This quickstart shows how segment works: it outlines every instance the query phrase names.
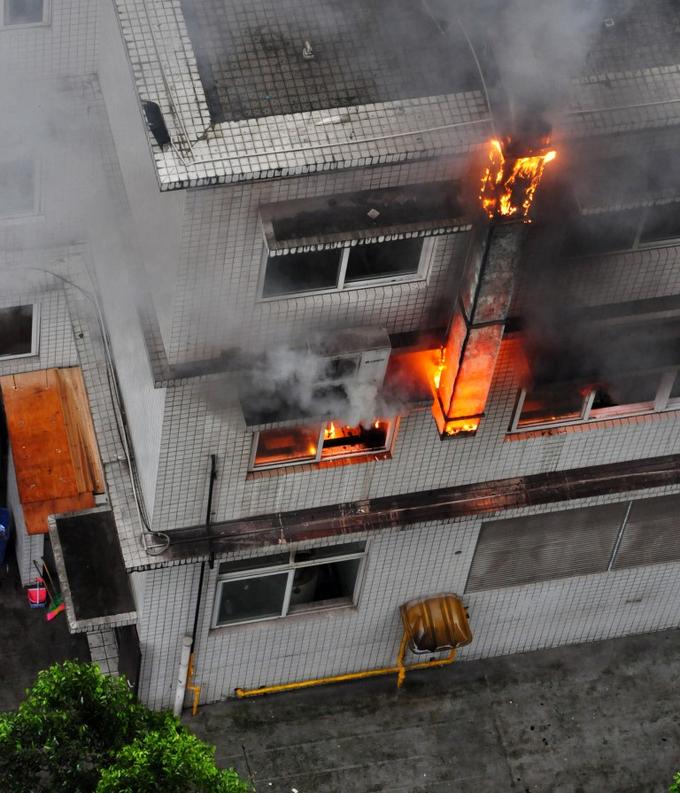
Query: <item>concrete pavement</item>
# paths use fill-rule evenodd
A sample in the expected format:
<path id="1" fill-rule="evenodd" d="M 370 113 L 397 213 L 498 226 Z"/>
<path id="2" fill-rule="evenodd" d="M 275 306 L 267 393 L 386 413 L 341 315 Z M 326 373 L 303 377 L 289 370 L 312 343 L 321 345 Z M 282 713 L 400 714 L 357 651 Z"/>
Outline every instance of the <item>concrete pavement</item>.
<path id="1" fill-rule="evenodd" d="M 680 712 L 677 693 L 680 680 L 680 630 L 675 630 L 487 660 L 461 663 L 448 668 L 409 674 L 405 688 L 397 692 L 393 676 L 202 707 L 197 717 L 184 720 L 198 736 L 216 746 L 219 765 L 233 765 L 245 776 L 251 775 L 259 793 L 499 793 L 652 793 L 666 791 L 674 770 L 680 769 Z"/>

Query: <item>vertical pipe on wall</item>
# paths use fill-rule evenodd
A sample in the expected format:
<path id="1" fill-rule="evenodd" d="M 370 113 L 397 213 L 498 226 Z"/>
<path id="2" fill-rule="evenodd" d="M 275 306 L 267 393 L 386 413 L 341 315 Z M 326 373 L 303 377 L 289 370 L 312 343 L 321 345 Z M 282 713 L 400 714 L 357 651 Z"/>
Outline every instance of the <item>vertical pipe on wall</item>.
<path id="1" fill-rule="evenodd" d="M 174 703 L 173 712 L 177 718 L 181 715 L 185 693 L 187 680 L 187 676 L 191 652 L 192 640 L 191 636 L 185 635 L 182 640 L 181 654 L 177 680 L 177 684 Z"/>

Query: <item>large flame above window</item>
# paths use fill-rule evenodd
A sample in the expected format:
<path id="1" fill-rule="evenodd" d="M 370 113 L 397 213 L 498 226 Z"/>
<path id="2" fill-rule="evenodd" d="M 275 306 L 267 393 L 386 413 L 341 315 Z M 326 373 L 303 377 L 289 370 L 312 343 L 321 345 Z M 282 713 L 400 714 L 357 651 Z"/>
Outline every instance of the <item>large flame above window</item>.
<path id="1" fill-rule="evenodd" d="M 529 223 L 529 213 L 535 193 L 539 184 L 546 164 L 555 159 L 556 151 L 552 149 L 542 149 L 538 151 L 530 151 L 526 157 L 508 157 L 509 145 L 503 146 L 500 140 L 495 139 L 490 142 L 488 162 L 482 178 L 480 196 L 482 207 L 490 218 L 498 217 L 510 219 L 519 219 Z"/>

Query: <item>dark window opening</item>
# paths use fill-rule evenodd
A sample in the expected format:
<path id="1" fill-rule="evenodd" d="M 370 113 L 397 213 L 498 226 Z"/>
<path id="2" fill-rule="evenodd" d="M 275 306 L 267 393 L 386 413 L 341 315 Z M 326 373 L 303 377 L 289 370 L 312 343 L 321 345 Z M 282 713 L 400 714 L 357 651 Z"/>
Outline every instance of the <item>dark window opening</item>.
<path id="1" fill-rule="evenodd" d="M 422 239 L 410 239 L 384 243 L 379 245 L 368 245 L 356 246 L 350 250 L 347 266 L 345 281 L 349 282 L 415 273 L 418 271 L 423 242 Z"/>
<path id="2" fill-rule="evenodd" d="M 44 0 L 5 0 L 4 5 L 4 25 L 38 24 L 43 22 L 44 10 Z"/>
<path id="3" fill-rule="evenodd" d="M 523 427 L 550 422 L 577 420 L 582 416 L 584 397 L 583 389 L 573 384 L 549 384 L 538 386 L 526 392 L 518 422 L 518 427 Z"/>
<path id="4" fill-rule="evenodd" d="M 270 297 L 315 290 L 333 288 L 337 286 L 339 265 L 341 252 L 337 250 L 329 250 L 272 257 L 268 259 L 263 292 L 263 297 Z"/>
<path id="5" fill-rule="evenodd" d="M 33 305 L 24 305 L 0 309 L 0 356 L 7 356 L 30 355 L 33 351 Z"/>
<path id="6" fill-rule="evenodd" d="M 0 217 L 9 217 L 33 213 L 35 209 L 34 182 L 34 166 L 31 158 L 22 158 L 14 161 L 0 162 Z"/>
<path id="7" fill-rule="evenodd" d="M 288 573 L 284 572 L 266 576 L 222 582 L 217 617 L 217 622 L 220 624 L 281 616 L 288 578 Z"/>
<path id="8" fill-rule="evenodd" d="M 678 372 L 675 377 L 673 385 L 670 392 L 669 399 L 680 399 L 680 372 Z"/>
<path id="9" fill-rule="evenodd" d="M 646 243 L 659 240 L 676 238 L 680 237 L 680 203 L 672 203 L 670 204 L 660 205 L 648 208 L 643 225 L 640 238 L 640 243 Z"/>
<path id="10" fill-rule="evenodd" d="M 632 248 L 635 242 L 641 211 L 635 210 L 612 213 L 600 213 L 588 216 L 581 216 L 576 219 L 567 234 L 565 246 L 565 256 L 580 256 L 593 255 L 618 250 L 626 250 Z"/>
<path id="11" fill-rule="evenodd" d="M 659 383 L 658 374 L 645 374 L 643 375 L 630 375 L 620 378 L 611 378 L 608 383 L 598 385 L 593 398 L 592 409 L 595 410 L 627 405 L 647 404 L 652 405 L 655 399 Z"/>
<path id="12" fill-rule="evenodd" d="M 296 612 L 333 603 L 338 604 L 342 601 L 348 605 L 352 603 L 355 585 L 361 560 L 357 558 L 348 560 L 299 568 L 295 570 L 291 594 L 289 612 Z"/>

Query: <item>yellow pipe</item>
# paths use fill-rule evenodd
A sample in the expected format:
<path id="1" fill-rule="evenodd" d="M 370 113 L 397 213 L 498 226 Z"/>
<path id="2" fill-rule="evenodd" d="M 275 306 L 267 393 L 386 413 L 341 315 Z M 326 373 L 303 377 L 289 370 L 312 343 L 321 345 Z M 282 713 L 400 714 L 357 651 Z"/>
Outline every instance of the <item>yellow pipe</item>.
<path id="1" fill-rule="evenodd" d="M 358 672 L 301 681 L 252 689 L 236 688 L 235 693 L 238 698 L 244 698 L 273 693 L 278 693 L 321 685 L 362 679 L 389 674 L 398 674 L 397 684 L 400 688 L 408 671 L 446 666 L 454 662 L 456 655 L 455 647 L 446 658 L 408 664 L 403 664 L 407 641 L 407 636 L 403 637 L 396 666 L 380 668 Z"/>
<path id="2" fill-rule="evenodd" d="M 189 661 L 189 665 L 187 675 L 187 681 L 186 688 L 191 691 L 193 695 L 192 704 L 192 716 L 195 716 L 198 710 L 199 699 L 201 687 L 193 684 L 194 664 L 195 654 L 191 653 Z"/>

